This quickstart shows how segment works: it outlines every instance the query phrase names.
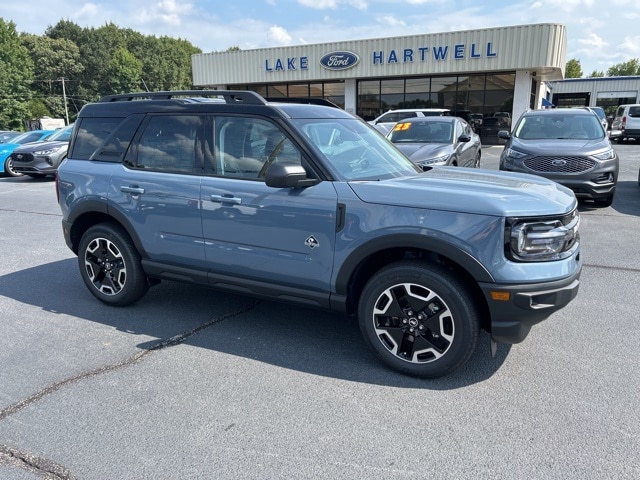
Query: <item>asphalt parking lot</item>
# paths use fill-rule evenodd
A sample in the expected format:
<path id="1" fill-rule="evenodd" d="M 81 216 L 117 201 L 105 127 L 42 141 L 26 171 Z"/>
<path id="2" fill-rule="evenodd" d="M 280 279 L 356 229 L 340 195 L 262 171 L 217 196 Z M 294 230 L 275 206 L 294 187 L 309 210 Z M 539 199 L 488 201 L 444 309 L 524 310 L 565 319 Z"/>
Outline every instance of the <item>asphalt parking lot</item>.
<path id="1" fill-rule="evenodd" d="M 618 190 L 612 207 L 599 209 L 581 203 L 581 231 L 584 266 L 579 295 L 570 305 L 536 327 L 522 344 L 500 347 L 492 359 L 486 333 L 469 363 L 451 376 L 436 380 L 420 380 L 398 374 L 380 365 L 361 340 L 357 325 L 338 315 L 217 292 L 198 287 L 167 282 L 153 288 L 141 301 L 129 308 L 112 308 L 99 303 L 86 290 L 78 273 L 76 260 L 63 241 L 53 181 L 0 177 L 0 479 L 428 479 L 640 479 L 640 265 L 640 185 L 640 142 L 615 145 L 622 161 Z M 483 148 L 482 168 L 496 169 L 500 146 Z"/>

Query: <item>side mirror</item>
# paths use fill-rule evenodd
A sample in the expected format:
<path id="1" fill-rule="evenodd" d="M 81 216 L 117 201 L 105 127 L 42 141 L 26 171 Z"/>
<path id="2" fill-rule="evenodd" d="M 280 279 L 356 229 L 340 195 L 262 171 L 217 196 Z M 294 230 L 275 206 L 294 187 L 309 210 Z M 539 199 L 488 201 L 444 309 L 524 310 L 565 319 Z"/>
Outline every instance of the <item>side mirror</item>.
<path id="1" fill-rule="evenodd" d="M 509 132 L 505 130 L 500 130 L 497 135 L 498 137 L 499 138 L 508 140 L 511 136 Z"/>
<path id="2" fill-rule="evenodd" d="M 265 173 L 265 181 L 267 186 L 277 188 L 296 188 L 312 186 L 319 182 L 315 179 L 308 179 L 306 171 L 300 164 L 282 163 L 275 162 L 271 164 L 267 169 Z"/>
<path id="3" fill-rule="evenodd" d="M 471 138 L 470 136 L 466 134 L 463 134 L 459 136 L 458 140 L 462 143 L 466 143 L 470 142 Z"/>

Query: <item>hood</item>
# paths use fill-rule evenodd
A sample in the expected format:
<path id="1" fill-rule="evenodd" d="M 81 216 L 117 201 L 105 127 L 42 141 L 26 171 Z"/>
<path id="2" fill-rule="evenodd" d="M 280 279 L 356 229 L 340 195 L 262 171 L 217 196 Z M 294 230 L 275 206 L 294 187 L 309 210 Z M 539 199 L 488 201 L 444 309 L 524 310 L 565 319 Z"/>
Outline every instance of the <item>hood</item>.
<path id="1" fill-rule="evenodd" d="M 514 138 L 511 146 L 521 152 L 533 155 L 551 155 L 555 156 L 562 155 L 590 155 L 611 147 L 609 140 L 605 138 L 593 140 L 583 139 L 569 139 L 537 140 L 523 140 Z"/>
<path id="2" fill-rule="evenodd" d="M 569 213 L 577 206 L 577 201 L 572 191 L 554 182 L 538 176 L 499 171 L 442 166 L 433 168 L 420 175 L 380 181 L 350 182 L 351 187 L 356 195 L 364 202 L 439 210 L 446 210 L 496 216 L 539 216 Z"/>
<path id="3" fill-rule="evenodd" d="M 444 154 L 449 144 L 435 143 L 398 143 L 393 144 L 408 157 L 412 160 L 416 161 L 433 158 Z"/>
<path id="4" fill-rule="evenodd" d="M 45 150 L 61 146 L 69 145 L 69 141 L 45 141 L 43 142 L 34 142 L 17 146 L 19 147 L 14 149 L 14 153 L 31 153 L 36 151 Z"/>

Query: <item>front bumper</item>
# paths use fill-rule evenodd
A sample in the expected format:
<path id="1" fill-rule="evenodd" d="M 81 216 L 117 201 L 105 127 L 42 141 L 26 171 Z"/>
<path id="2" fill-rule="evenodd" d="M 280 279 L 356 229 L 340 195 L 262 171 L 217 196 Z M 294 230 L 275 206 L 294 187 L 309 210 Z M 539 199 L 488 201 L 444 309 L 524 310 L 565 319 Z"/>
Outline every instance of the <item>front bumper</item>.
<path id="1" fill-rule="evenodd" d="M 13 167 L 16 171 L 24 174 L 45 175 L 54 175 L 57 169 L 58 159 L 47 156 L 24 156 L 24 158 L 19 158 L 15 155 L 12 155 Z"/>
<path id="2" fill-rule="evenodd" d="M 480 284 L 488 305 L 491 317 L 490 332 L 493 339 L 499 343 L 518 343 L 524 340 L 528 334 L 532 326 L 548 318 L 551 314 L 564 307 L 577 295 L 579 287 L 580 268 L 572 276 L 558 281 L 532 284 L 512 285 L 500 285 L 493 283 L 484 283 Z M 499 297 L 504 298 L 508 296 L 508 300 L 495 300 L 491 292 L 498 292 L 503 293 Z"/>

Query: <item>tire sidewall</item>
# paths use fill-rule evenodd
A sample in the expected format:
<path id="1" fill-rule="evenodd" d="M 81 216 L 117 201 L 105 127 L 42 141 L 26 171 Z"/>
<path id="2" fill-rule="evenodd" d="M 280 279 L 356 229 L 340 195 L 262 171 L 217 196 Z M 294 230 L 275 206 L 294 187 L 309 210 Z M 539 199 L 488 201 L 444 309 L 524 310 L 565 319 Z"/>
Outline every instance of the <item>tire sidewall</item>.
<path id="1" fill-rule="evenodd" d="M 10 156 L 9 156 L 5 159 L 4 166 L 4 172 L 5 176 L 10 177 L 15 177 L 22 176 L 22 174 L 18 172 L 16 172 L 13 168 L 13 164 L 10 158 Z"/>
<path id="2" fill-rule="evenodd" d="M 94 296 L 104 303 L 115 306 L 124 306 L 132 304 L 144 295 L 149 287 L 141 265 L 140 257 L 128 235 L 122 228 L 114 224 L 98 224 L 88 229 L 83 235 L 79 244 L 78 255 L 78 263 L 82 279 L 89 290 Z M 120 252 L 127 269 L 127 275 L 124 286 L 121 291 L 113 295 L 106 295 L 96 288 L 87 274 L 85 266 L 85 256 L 88 245 L 97 238 L 105 238 L 114 244 Z"/>
<path id="3" fill-rule="evenodd" d="M 422 262 L 399 262 L 383 269 L 373 276 L 363 289 L 359 304 L 358 319 L 361 332 L 366 342 L 386 365 L 403 373 L 424 378 L 435 378 L 452 372 L 467 361 L 475 349 L 479 332 L 479 315 L 471 297 L 462 283 L 446 269 L 438 265 Z M 381 294 L 390 287 L 401 283 L 413 283 L 421 285 L 437 294 L 447 304 L 453 319 L 455 331 L 452 343 L 448 351 L 440 358 L 427 363 L 417 364 L 398 358 L 385 347 L 378 338 L 373 325 L 373 311 L 375 303 Z"/>

